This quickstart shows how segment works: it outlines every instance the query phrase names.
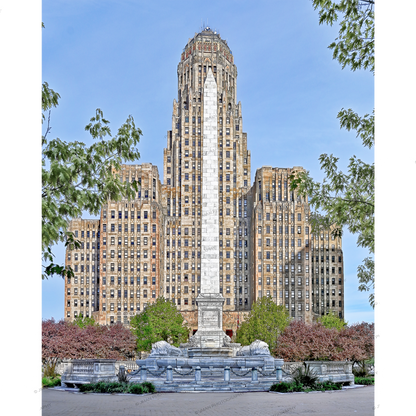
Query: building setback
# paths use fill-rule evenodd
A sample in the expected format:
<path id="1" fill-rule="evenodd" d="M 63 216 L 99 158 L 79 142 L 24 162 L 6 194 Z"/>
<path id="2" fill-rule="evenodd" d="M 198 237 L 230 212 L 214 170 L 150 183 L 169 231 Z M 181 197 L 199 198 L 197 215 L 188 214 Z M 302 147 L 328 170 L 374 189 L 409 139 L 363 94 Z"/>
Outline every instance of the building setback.
<path id="1" fill-rule="evenodd" d="M 250 187 L 251 155 L 247 147 L 247 134 L 243 132 L 242 105 L 236 100 L 237 70 L 231 50 L 219 34 L 206 28 L 187 42 L 178 65 L 178 99 L 173 102 L 172 129 L 167 132 L 167 146 L 164 151 L 163 183 L 159 180 L 158 168 L 150 164 L 124 165 L 118 174 L 123 181 L 140 181 L 140 188 L 134 200 L 110 201 L 102 208 L 100 220 L 73 219 L 69 228 L 82 243 L 82 250 L 67 251 L 66 264 L 74 268 L 75 277 L 66 281 L 66 320 L 72 320 L 81 314 L 94 317 L 100 324 L 123 323 L 127 325 L 132 317 L 161 295 L 174 302 L 194 332 L 197 328 L 196 298 L 200 292 L 201 274 L 201 200 L 203 179 L 204 83 L 210 68 L 217 87 L 217 110 L 220 290 L 224 298 L 223 328 L 231 337 L 250 311 L 252 304 L 262 296 L 270 296 L 278 304 L 285 305 L 292 317 L 309 322 L 321 315 L 334 310 L 339 317 L 344 317 L 343 288 L 343 260 L 341 239 L 326 231 L 314 236 L 310 233 L 308 201 L 290 190 L 289 176 L 303 167 L 279 168 L 263 167 L 257 170 L 254 183 Z"/>

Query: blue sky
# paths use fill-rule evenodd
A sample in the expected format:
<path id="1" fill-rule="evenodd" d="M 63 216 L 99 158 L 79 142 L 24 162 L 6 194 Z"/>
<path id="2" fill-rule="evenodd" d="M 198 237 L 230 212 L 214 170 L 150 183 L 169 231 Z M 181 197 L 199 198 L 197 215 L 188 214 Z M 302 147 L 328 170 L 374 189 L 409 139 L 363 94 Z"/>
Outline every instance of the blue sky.
<path id="1" fill-rule="evenodd" d="M 351 108 L 363 116 L 374 108 L 374 76 L 366 71 L 342 70 L 327 47 L 337 37 L 338 27 L 319 26 L 317 13 L 308 0 L 284 1 L 212 1 L 202 4 L 194 1 L 169 2 L 68 0 L 43 0 L 42 19 L 46 27 L 42 32 L 42 80 L 61 95 L 60 106 L 51 113 L 51 136 L 67 141 L 92 142 L 84 128 L 97 109 L 101 107 L 114 133 L 130 113 L 144 133 L 139 148 L 142 157 L 137 163 L 149 162 L 157 165 L 162 175 L 166 131 L 171 129 L 172 103 L 177 96 L 176 70 L 182 50 L 190 38 L 201 29 L 203 22 L 219 32 L 231 48 L 238 71 L 237 98 L 242 103 L 243 129 L 248 135 L 248 144 L 252 157 L 252 180 L 257 169 L 265 165 L 276 167 L 304 166 L 316 180 L 322 179 L 318 158 L 321 153 L 332 153 L 340 158 L 340 166 L 345 170 L 350 156 L 355 155 L 368 163 L 374 160 L 373 152 L 364 148 L 354 134 L 340 129 L 336 115 L 341 108 Z M 343 239 L 345 270 L 345 317 L 348 322 L 374 321 L 374 313 L 368 302 L 368 294 L 357 291 L 356 268 L 367 255 L 367 251 L 356 247 L 356 237 L 347 232 Z M 42 317 L 60 319 L 64 312 L 64 281 L 58 277 L 42 282 Z M 64 262 L 64 253 L 62 247 L 55 247 L 56 260 Z"/>

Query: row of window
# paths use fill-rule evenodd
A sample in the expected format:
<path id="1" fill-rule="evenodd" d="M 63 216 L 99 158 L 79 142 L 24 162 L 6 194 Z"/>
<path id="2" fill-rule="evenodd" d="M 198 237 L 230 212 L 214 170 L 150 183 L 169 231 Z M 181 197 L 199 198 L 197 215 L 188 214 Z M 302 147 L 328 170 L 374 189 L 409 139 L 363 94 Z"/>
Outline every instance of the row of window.
<path id="1" fill-rule="evenodd" d="M 277 221 L 277 218 L 281 221 L 283 220 L 283 214 L 279 212 L 278 217 L 276 213 L 272 213 L 273 215 L 273 220 Z M 266 221 L 270 221 L 271 219 L 271 213 L 267 212 L 263 217 Z M 293 222 L 295 221 L 295 214 L 291 212 L 290 217 L 290 221 Z M 297 221 L 302 221 L 302 214 L 298 212 L 297 217 Z M 289 213 L 285 213 L 284 216 L 285 221 L 289 221 Z M 260 211 L 258 214 L 258 220 L 261 221 L 262 219 L 262 214 Z M 308 222 L 309 218 L 309 217 L 306 213 L 305 216 L 305 222 Z M 282 208 L 280 205 L 280 209 Z"/>
<path id="2" fill-rule="evenodd" d="M 82 272 L 90 272 L 90 265 L 77 265 L 73 265 L 75 273 Z M 139 273 L 141 270 L 141 266 L 138 262 L 136 266 L 132 262 L 129 267 L 131 271 L 137 270 Z M 126 262 L 123 267 L 121 263 L 117 263 L 117 270 L 120 271 L 127 271 L 128 265 Z M 232 258 L 232 251 L 225 251 L 225 258 L 228 259 Z M 115 271 L 116 267 L 115 263 L 109 263 L 110 271 Z M 99 271 L 99 266 L 91 265 L 91 272 Z M 143 271 L 148 271 L 148 264 L 143 262 Z M 189 270 L 189 264 L 184 262 L 184 270 Z M 268 263 L 265 267 L 265 271 L 269 272 L 271 267 Z M 298 273 L 302 272 L 302 265 L 298 265 L 297 270 Z M 151 264 L 152 271 L 156 272 L 156 264 Z M 295 265 L 291 265 L 290 269 L 293 274 L 295 271 Z M 336 268 L 332 266 L 331 271 L 332 275 L 336 273 Z M 285 264 L 285 272 L 289 272 L 289 265 Z M 279 272 L 283 273 L 283 265 L 279 265 Z M 309 273 L 309 266 L 305 265 L 305 273 Z M 258 271 L 262 272 L 262 265 L 258 264 Z M 342 274 L 342 267 L 338 267 L 338 274 Z M 277 272 L 277 266 L 273 264 L 273 271 Z M 319 269 L 312 269 L 312 272 L 319 273 Z M 103 264 L 103 271 L 107 270 L 106 264 Z M 266 252 L 265 260 L 271 257 L 266 255 L 270 252 Z M 172 263 L 172 270 L 175 270 L 175 263 Z M 320 273 L 324 274 L 324 268 L 321 268 Z M 220 252 L 220 258 L 224 258 L 222 252 Z M 259 258 L 261 260 L 261 252 L 258 252 Z M 169 264 L 167 264 L 165 269 L 169 270 Z M 326 273 L 329 274 L 329 268 L 326 268 Z M 184 258 L 188 258 L 186 250 Z M 195 269 L 195 265 L 192 263 L 192 269 Z M 198 252 L 198 258 L 200 258 L 200 252 Z M 169 259 L 169 253 L 167 253 L 167 259 Z M 240 269 L 242 269 L 242 265 L 240 262 Z M 180 258 L 179 251 L 177 258 Z M 172 258 L 174 258 L 174 253 L 172 253 Z M 234 268 L 238 268 L 235 263 Z M 178 265 L 178 270 L 180 270 L 180 265 Z M 201 267 L 198 263 L 198 269 Z M 247 271 L 247 265 L 245 262 L 246 269 Z M 241 258 L 241 251 L 240 256 Z"/>
<path id="3" fill-rule="evenodd" d="M 108 294 L 109 298 L 134 298 L 134 290 L 130 289 L 130 296 L 127 289 L 126 288 L 123 292 L 123 294 L 121 289 L 117 290 L 117 293 L 114 289 L 110 289 Z M 102 298 L 106 298 L 107 296 L 107 291 L 103 289 L 102 294 Z M 140 299 L 140 289 L 137 289 L 136 293 L 136 297 Z M 143 289 L 143 297 L 147 297 L 147 289 Z M 155 281 L 153 281 L 152 284 L 155 285 Z"/>
<path id="4" fill-rule="evenodd" d="M 83 250 L 86 248 L 88 250 L 93 249 L 91 250 L 95 250 L 97 248 L 98 251 L 100 249 L 100 245 L 99 241 L 95 242 L 95 241 L 90 244 L 90 242 L 86 242 L 85 244 L 82 240 L 80 249 Z"/>
<path id="5" fill-rule="evenodd" d="M 126 264 L 125 262 L 123 267 L 121 263 L 117 263 L 117 266 L 115 266 L 115 263 L 109 263 L 109 271 L 112 272 L 116 271 L 116 267 L 118 272 L 122 272 L 122 267 L 124 272 L 127 272 L 128 266 L 127 262 Z M 136 267 L 134 263 L 130 263 L 130 270 L 131 272 L 135 271 L 140 272 L 141 270 L 141 264 L 137 262 Z M 156 272 L 156 264 L 152 262 L 151 266 L 151 270 L 152 272 Z M 146 272 L 148 271 L 148 265 L 147 263 L 143 263 L 143 271 Z M 103 267 L 103 271 L 106 272 L 107 270 L 107 266 L 104 262 Z M 150 272 L 150 267 L 149 270 Z"/>
<path id="6" fill-rule="evenodd" d="M 289 239 L 279 239 L 279 243 L 277 246 L 277 239 L 273 239 L 273 246 L 275 247 L 279 246 L 280 247 L 289 247 Z M 298 247 L 302 247 L 302 239 L 297 239 L 297 242 L 294 238 L 290 239 L 290 247 L 295 247 L 295 243 L 297 243 L 296 246 Z M 305 247 L 309 247 L 309 239 L 305 239 L 304 241 L 304 245 Z M 266 246 L 270 246 L 271 241 L 270 239 L 266 239 L 265 244 L 266 242 Z M 262 239 L 258 239 L 258 246 L 261 247 L 263 242 L 262 243 Z M 259 234 L 261 234 L 261 230 L 259 230 Z M 284 240 L 284 244 L 283 246 L 283 242 Z"/>
<path id="7" fill-rule="evenodd" d="M 262 225 L 258 226 L 258 234 L 262 234 L 262 230 L 267 234 L 271 234 L 271 230 L 273 230 L 273 234 L 283 234 L 283 226 L 276 227 L 278 226 L 273 226 L 273 227 L 269 225 L 261 226 Z M 297 226 L 297 234 L 302 234 L 302 228 L 301 226 Z M 284 229 L 284 234 L 289 234 L 289 226 L 285 226 Z M 295 227 L 291 225 L 290 230 L 290 234 L 295 234 Z M 304 232 L 307 236 L 309 233 L 309 227 L 305 226 Z M 279 230 L 278 232 L 276 231 Z"/>
<path id="8" fill-rule="evenodd" d="M 125 275 L 123 281 L 124 285 L 128 285 L 128 280 L 130 283 L 130 285 L 136 284 L 139 285 L 141 284 L 141 276 L 136 276 L 136 279 L 132 276 L 128 279 Z M 115 276 L 103 276 L 102 279 L 102 283 L 104 286 L 108 284 L 107 283 L 111 285 L 115 285 L 116 281 Z M 148 282 L 148 278 L 149 280 L 149 285 L 150 283 L 150 279 L 152 285 L 156 285 L 156 277 L 154 276 L 152 277 L 142 276 L 142 284 L 147 286 Z M 117 276 L 117 285 L 121 285 L 122 284 L 122 280 L 121 276 Z"/>
<path id="9" fill-rule="evenodd" d="M 136 228 L 134 224 L 130 224 L 130 231 L 131 233 L 135 233 L 135 232 L 139 233 L 144 232 L 142 233 L 150 232 L 149 226 L 150 225 L 146 223 L 144 224 L 136 224 Z M 107 224 L 103 224 L 103 232 L 116 232 L 116 224 L 110 224 L 110 227 L 107 231 Z M 155 233 L 157 232 L 157 226 L 156 224 L 152 224 L 152 232 Z M 120 234 L 122 231 L 122 225 L 118 224 L 117 230 Z M 129 232 L 128 228 L 128 224 L 124 224 L 124 231 L 125 233 Z M 140 226 L 143 225 L 143 228 Z"/>
<path id="10" fill-rule="evenodd" d="M 99 240 L 100 234 L 100 233 L 98 230 L 97 233 L 94 231 L 87 231 L 81 230 L 80 234 L 80 238 L 85 238 L 86 235 L 86 238 L 96 238 L 96 235 Z M 75 230 L 74 232 L 75 238 L 78 238 L 79 236 L 78 230 Z"/>
<path id="11" fill-rule="evenodd" d="M 73 280 L 73 284 L 78 284 L 78 276 L 74 276 Z M 80 279 L 80 284 L 83 285 L 84 283 L 84 276 L 81 276 Z M 85 280 L 86 280 L 86 284 L 89 285 L 90 281 L 90 278 L 87 276 Z M 67 279 L 67 283 L 68 285 L 71 284 L 71 277 L 68 277 Z M 94 286 L 95 282 L 94 279 L 92 279 L 92 283 Z M 99 281 L 99 278 L 98 279 Z"/>
<path id="12" fill-rule="evenodd" d="M 143 254 L 143 258 L 150 258 L 150 254 L 153 259 L 156 259 L 156 250 L 151 251 L 151 255 L 148 250 L 144 250 L 142 251 L 139 249 L 136 251 L 133 249 L 130 250 L 130 256 L 128 256 L 128 249 L 124 249 L 124 258 L 129 258 L 127 257 L 134 258 L 136 255 L 136 258 L 141 258 L 141 253 Z M 120 248 L 117 253 L 117 256 L 115 250 L 111 250 L 109 254 L 110 259 L 111 258 L 122 258 L 122 251 Z M 103 259 L 107 259 L 107 251 L 103 251 Z"/>
<path id="13" fill-rule="evenodd" d="M 85 272 L 89 273 L 90 271 L 93 273 L 98 272 L 99 270 L 99 265 L 95 266 L 96 265 L 91 265 L 91 268 L 89 264 L 83 265 L 82 263 L 81 265 L 75 264 L 73 267 L 75 273 L 81 272 L 81 273 Z"/>
<path id="14" fill-rule="evenodd" d="M 99 253 L 91 253 L 91 257 L 90 254 L 90 252 L 88 252 L 84 254 L 83 252 L 79 253 L 78 252 L 74 252 L 74 261 L 78 261 L 80 257 L 81 262 L 82 261 L 86 260 L 85 261 L 89 262 L 91 258 L 91 262 L 94 262 L 99 260 Z M 71 253 L 69 250 L 67 258 L 69 262 L 71 259 Z"/>
<path id="15" fill-rule="evenodd" d="M 329 277 L 325 277 L 327 278 L 325 280 L 324 277 L 321 277 L 321 285 L 324 285 L 326 281 L 326 285 L 329 285 Z M 312 284 L 319 285 L 319 278 L 315 277 L 317 278 L 312 278 Z M 331 278 L 331 284 L 334 285 L 336 284 L 336 278 Z M 338 284 L 341 285 L 342 285 L 342 277 L 338 278 Z"/>
<path id="16" fill-rule="evenodd" d="M 73 295 L 76 296 L 79 294 L 80 296 L 84 296 L 84 288 L 82 287 L 80 288 L 74 287 L 73 290 Z M 89 288 L 86 288 L 85 293 L 86 296 L 89 296 L 90 294 Z M 71 295 L 71 288 L 68 287 L 67 290 L 67 295 L 69 296 Z M 94 291 L 93 289 L 91 294 L 94 295 Z M 97 294 L 99 294 L 99 289 L 97 289 Z M 79 292 L 78 291 L 79 288 Z"/>
<path id="17" fill-rule="evenodd" d="M 201 187 L 199 184 L 197 187 L 194 185 L 192 185 L 192 192 L 196 193 L 196 188 L 199 194 L 201 191 Z M 231 188 L 230 185 L 226 185 L 225 190 L 227 193 L 231 192 Z M 219 188 L 220 197 L 222 197 L 221 194 L 223 191 L 223 185 L 220 185 Z M 189 185 L 184 185 L 184 190 L 185 192 L 189 192 Z M 248 184 L 247 180 L 244 180 L 244 187 L 246 187 L 249 185 Z M 167 184 L 170 185 L 171 185 L 170 179 L 167 179 Z M 181 182 L 181 178 L 179 176 L 179 182 Z M 169 210 L 169 204 L 168 206 L 168 212 Z M 234 187 L 235 189 L 235 184 Z"/>
<path id="18" fill-rule="evenodd" d="M 312 296 L 320 297 L 319 296 L 319 292 L 314 292 L 312 289 Z M 331 295 L 334 296 L 336 296 L 336 289 L 332 289 L 331 291 Z M 339 289 L 338 292 L 338 296 L 342 296 L 342 289 Z M 326 292 L 326 296 L 329 296 L 329 290 L 327 287 Z M 324 296 L 324 289 L 321 289 L 321 296 Z"/>
<path id="19" fill-rule="evenodd" d="M 192 116 L 192 122 L 194 125 L 197 119 L 198 123 L 199 125 L 201 122 L 201 118 L 199 115 L 197 118 L 194 116 Z M 219 124 L 222 125 L 223 123 L 223 119 L 224 118 L 220 117 L 218 119 Z M 189 116 L 185 116 L 185 123 L 189 123 Z M 228 117 L 226 117 L 226 124 L 230 124 L 230 118 Z M 178 122 L 177 124 L 177 128 L 179 128 L 180 124 Z M 236 125 L 238 121 L 239 120 L 235 120 Z M 199 144 L 200 146 L 200 141 Z"/>
<path id="20" fill-rule="evenodd" d="M 135 245 L 135 241 L 137 245 L 141 245 L 141 237 L 136 237 L 136 241 L 134 237 L 130 237 L 130 245 L 133 246 Z M 110 237 L 110 245 L 115 245 L 115 237 Z M 143 237 L 143 245 L 147 245 L 148 243 L 148 237 Z M 125 236 L 124 239 L 124 245 L 129 245 L 127 236 Z M 118 241 L 117 239 L 118 244 L 116 245 L 122 245 L 122 237 L 118 237 Z M 103 236 L 103 246 L 107 245 L 107 238 Z M 154 236 L 152 239 L 152 245 L 156 247 L 156 239 Z"/>
<path id="21" fill-rule="evenodd" d="M 267 263 L 264 267 L 264 271 L 269 272 L 271 271 L 271 265 Z M 297 268 L 297 273 L 301 273 L 302 271 L 302 265 L 299 264 Z M 289 271 L 289 266 L 287 263 L 284 268 L 284 270 L 287 274 Z M 283 265 L 279 264 L 279 272 L 283 274 Z M 295 265 L 291 265 L 290 270 L 293 273 L 295 273 Z M 309 273 L 309 267 L 307 264 L 305 267 L 305 273 Z M 273 272 L 277 272 L 277 265 L 273 265 Z M 261 271 L 261 265 L 258 266 L 258 271 Z"/>
<path id="22" fill-rule="evenodd" d="M 314 262 L 314 258 L 315 258 L 315 262 L 319 262 L 319 256 L 312 256 L 312 262 Z M 331 256 L 331 262 L 335 262 L 336 261 L 335 258 L 336 258 L 335 256 Z M 342 262 L 342 256 L 338 256 L 338 262 Z M 320 261 L 323 262 L 324 262 L 324 257 L 322 254 Z M 328 263 L 329 259 L 329 255 L 326 255 L 326 260 Z"/>
<path id="23" fill-rule="evenodd" d="M 123 211 L 121 210 L 118 211 L 118 217 L 115 210 L 111 210 L 110 213 L 110 217 L 112 219 L 116 219 L 116 215 L 118 219 L 122 219 L 123 217 Z M 131 210 L 130 213 L 130 219 L 135 219 L 137 214 L 137 219 L 141 219 L 141 210 Z M 146 219 L 150 218 L 149 213 L 150 212 L 146 210 L 144 211 L 143 212 L 143 219 Z M 129 217 L 129 212 L 128 210 L 124 210 L 124 219 L 128 219 Z M 157 213 L 156 211 L 152 211 L 152 218 L 155 219 L 157 218 Z M 103 218 L 107 218 L 107 211 L 103 210 Z"/>
<path id="24" fill-rule="evenodd" d="M 332 300 L 332 307 L 336 307 L 336 301 L 334 300 Z M 342 307 L 342 301 L 338 301 L 338 307 Z M 329 307 L 330 305 L 329 301 L 326 302 L 326 307 Z M 316 302 L 316 308 L 319 309 L 319 302 Z M 324 308 L 324 301 L 321 302 L 321 307 Z"/>
<path id="25" fill-rule="evenodd" d="M 324 270 L 325 270 L 326 274 L 329 274 L 329 267 L 325 268 L 321 268 L 320 271 L 321 274 L 324 274 Z M 312 273 L 319 274 L 319 268 L 312 268 Z M 337 268 L 333 267 L 331 269 L 331 274 L 335 274 L 336 273 L 336 269 Z M 338 270 L 338 274 L 342 274 L 342 267 L 339 267 Z"/>
<path id="26" fill-rule="evenodd" d="M 130 310 L 131 312 L 135 311 L 133 310 L 140 311 L 140 303 L 135 303 L 137 304 L 131 303 L 129 305 L 129 309 L 127 303 L 124 303 L 122 308 L 121 302 L 116 305 L 114 303 L 110 303 L 108 306 L 108 311 L 117 311 L 121 312 L 122 311 L 126 311 Z M 107 311 L 107 306 L 104 302 L 101 306 L 101 310 L 103 311 Z M 156 294 L 154 291 L 150 294 L 149 292 L 149 298 L 156 298 Z M 146 292 L 146 296 L 142 297 L 148 299 L 148 297 Z M 136 307 L 133 306 L 136 305 Z"/>
<path id="27" fill-rule="evenodd" d="M 192 130 L 192 135 L 201 134 L 201 128 L 198 127 L 198 128 L 193 127 Z M 184 134 L 189 134 L 189 127 L 185 127 L 184 132 Z M 223 129 L 221 128 L 219 128 L 219 136 L 223 136 Z M 226 135 L 229 136 L 230 134 L 230 128 L 226 128 Z M 237 123 L 235 126 L 235 131 L 239 131 L 239 126 Z M 200 117 L 198 117 L 198 123 L 200 123 Z M 176 128 L 179 129 L 179 123 L 178 123 Z M 188 144 L 189 146 L 189 141 Z"/>

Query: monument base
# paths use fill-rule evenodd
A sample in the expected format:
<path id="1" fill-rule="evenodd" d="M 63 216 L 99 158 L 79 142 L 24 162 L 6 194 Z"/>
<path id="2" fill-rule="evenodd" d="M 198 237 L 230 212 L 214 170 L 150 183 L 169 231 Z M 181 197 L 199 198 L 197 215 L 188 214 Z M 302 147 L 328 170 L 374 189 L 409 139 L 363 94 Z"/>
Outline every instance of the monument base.
<path id="1" fill-rule="evenodd" d="M 218 357 L 233 357 L 233 348 L 228 347 L 214 348 L 210 348 L 204 347 L 206 348 L 188 348 L 187 352 L 189 358 L 210 357 L 214 358 Z"/>

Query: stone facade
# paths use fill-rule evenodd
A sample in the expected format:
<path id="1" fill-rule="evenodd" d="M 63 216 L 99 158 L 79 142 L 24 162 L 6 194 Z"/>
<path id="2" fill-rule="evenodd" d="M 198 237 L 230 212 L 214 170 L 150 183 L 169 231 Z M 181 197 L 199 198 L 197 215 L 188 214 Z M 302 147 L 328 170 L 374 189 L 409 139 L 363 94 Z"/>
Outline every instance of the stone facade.
<path id="1" fill-rule="evenodd" d="M 203 252 L 202 230 L 204 210 L 202 198 L 205 186 L 210 197 L 218 199 L 217 232 L 209 225 L 217 240 L 215 249 L 219 259 L 218 279 L 214 287 L 223 297 L 223 330 L 231 337 L 249 313 L 252 303 L 262 296 L 270 295 L 276 303 L 286 305 L 292 317 L 310 322 L 317 316 L 332 310 L 344 317 L 342 244 L 340 238 L 333 240 L 327 230 L 318 236 L 311 236 L 308 223 L 309 209 L 307 201 L 290 192 L 289 175 L 302 167 L 284 168 L 263 167 L 257 170 L 254 183 L 251 187 L 251 154 L 247 147 L 247 133 L 243 132 L 242 107 L 236 96 L 237 70 L 231 50 L 219 34 L 207 28 L 188 41 L 177 68 L 178 84 L 178 98 L 173 101 L 172 128 L 167 134 L 167 145 L 164 151 L 163 182 L 159 179 L 157 167 L 150 164 L 122 166 L 120 174 L 123 180 L 140 180 L 141 188 L 134 201 L 110 201 L 103 207 L 100 220 L 74 219 L 69 230 L 78 232 L 78 238 L 85 244 L 83 249 L 67 253 L 67 264 L 77 268 L 75 278 L 66 282 L 65 317 L 71 321 L 79 314 L 93 316 L 101 325 L 119 321 L 128 325 L 130 318 L 159 296 L 172 299 L 194 332 L 197 328 L 197 298 L 201 291 Z M 216 171 L 204 149 L 204 132 L 210 132 L 217 143 Z M 212 74 L 213 89 L 210 97 L 210 108 L 205 108 L 204 91 L 208 74 Z M 208 185 L 208 162 L 210 173 L 218 176 L 216 197 L 212 183 Z"/>
<path id="2" fill-rule="evenodd" d="M 67 250 L 65 264 L 71 267 L 74 272 L 74 277 L 65 279 L 65 319 L 71 321 L 77 318 L 81 314 L 85 317 L 91 317 L 98 306 L 99 286 L 100 244 L 100 220 L 94 220 L 82 219 L 78 218 L 71 221 L 68 231 L 73 232 L 75 239 L 81 242 L 81 248 L 73 251 Z"/>

